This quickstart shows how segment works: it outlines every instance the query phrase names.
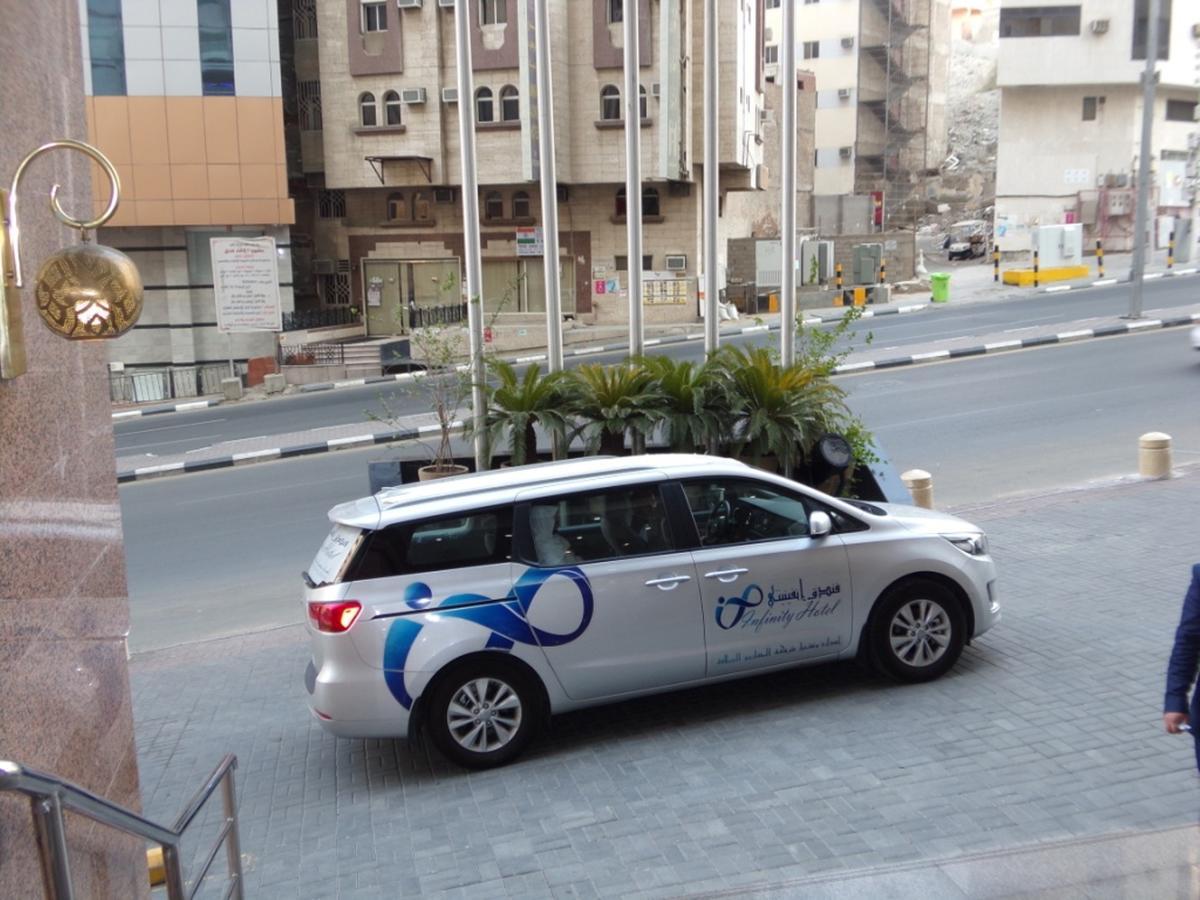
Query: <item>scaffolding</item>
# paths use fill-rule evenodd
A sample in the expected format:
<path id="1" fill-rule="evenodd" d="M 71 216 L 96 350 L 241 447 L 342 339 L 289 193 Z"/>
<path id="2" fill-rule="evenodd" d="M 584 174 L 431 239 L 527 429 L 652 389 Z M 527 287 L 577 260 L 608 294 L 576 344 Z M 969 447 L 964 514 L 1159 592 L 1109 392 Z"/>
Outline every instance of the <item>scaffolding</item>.
<path id="1" fill-rule="evenodd" d="M 946 12 L 945 0 L 862 0 L 860 5 L 859 100 L 856 146 L 855 193 L 883 192 L 885 228 L 911 226 L 925 211 L 924 183 L 931 171 L 936 175 L 936 162 L 930 162 L 930 130 L 940 122 L 944 126 L 944 113 L 931 115 L 932 81 L 945 79 L 945 50 L 938 47 L 938 36 L 934 34 L 935 14 Z"/>

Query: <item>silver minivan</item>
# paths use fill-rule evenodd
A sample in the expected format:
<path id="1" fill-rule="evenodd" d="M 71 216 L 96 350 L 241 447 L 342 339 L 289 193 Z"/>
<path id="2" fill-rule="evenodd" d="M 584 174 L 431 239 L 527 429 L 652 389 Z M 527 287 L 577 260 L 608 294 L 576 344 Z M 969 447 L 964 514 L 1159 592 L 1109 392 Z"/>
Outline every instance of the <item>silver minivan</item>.
<path id="1" fill-rule="evenodd" d="M 937 678 L 955 663 L 965 643 L 999 621 L 994 567 L 983 532 L 959 518 L 913 507 L 841 500 L 729 459 L 688 454 L 583 459 L 506 469 L 393 488 L 331 509 L 332 530 L 304 577 L 312 658 L 305 677 L 312 713 L 326 730 L 343 737 L 404 736 L 423 727 L 446 757 L 476 769 L 515 759 L 552 713 L 788 667 L 858 657 L 900 682 Z"/>

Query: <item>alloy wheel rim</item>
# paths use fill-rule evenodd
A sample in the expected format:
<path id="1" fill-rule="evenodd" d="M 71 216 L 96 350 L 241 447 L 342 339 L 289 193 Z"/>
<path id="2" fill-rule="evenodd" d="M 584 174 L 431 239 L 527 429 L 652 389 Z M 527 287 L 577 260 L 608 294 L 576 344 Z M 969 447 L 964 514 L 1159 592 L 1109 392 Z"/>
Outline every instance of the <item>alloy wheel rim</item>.
<path id="1" fill-rule="evenodd" d="M 510 743 L 519 730 L 523 717 L 523 709 L 519 695 L 508 683 L 492 677 L 481 677 L 464 683 L 453 694 L 447 708 L 446 721 L 450 735 L 460 747 L 474 753 L 486 753 L 498 750 Z"/>
<path id="2" fill-rule="evenodd" d="M 952 626 L 947 612 L 938 602 L 924 598 L 908 601 L 897 610 L 890 624 L 889 639 L 893 655 L 906 665 L 921 668 L 935 664 L 946 652 L 950 645 Z"/>

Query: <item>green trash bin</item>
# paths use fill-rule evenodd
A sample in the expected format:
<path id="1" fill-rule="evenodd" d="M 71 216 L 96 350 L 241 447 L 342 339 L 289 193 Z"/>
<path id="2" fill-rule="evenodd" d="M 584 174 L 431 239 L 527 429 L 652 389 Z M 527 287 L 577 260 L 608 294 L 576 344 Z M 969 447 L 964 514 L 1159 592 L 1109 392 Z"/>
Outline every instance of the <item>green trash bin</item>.
<path id="1" fill-rule="evenodd" d="M 932 301 L 940 303 L 948 302 L 950 297 L 949 284 L 951 275 L 947 273 L 931 273 L 930 276 L 932 296 Z"/>

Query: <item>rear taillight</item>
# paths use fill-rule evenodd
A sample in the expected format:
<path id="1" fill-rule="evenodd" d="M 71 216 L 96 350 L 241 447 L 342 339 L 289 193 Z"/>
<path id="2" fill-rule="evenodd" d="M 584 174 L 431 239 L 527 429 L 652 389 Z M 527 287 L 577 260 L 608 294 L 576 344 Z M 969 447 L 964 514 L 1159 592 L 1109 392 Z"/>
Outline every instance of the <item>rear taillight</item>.
<path id="1" fill-rule="evenodd" d="M 341 633 L 346 631 L 353 625 L 362 609 L 361 605 L 358 601 L 348 600 L 336 602 L 309 602 L 308 607 L 308 614 L 311 623 L 316 630 L 329 633 Z"/>

